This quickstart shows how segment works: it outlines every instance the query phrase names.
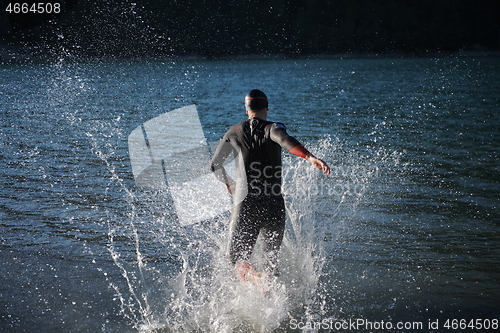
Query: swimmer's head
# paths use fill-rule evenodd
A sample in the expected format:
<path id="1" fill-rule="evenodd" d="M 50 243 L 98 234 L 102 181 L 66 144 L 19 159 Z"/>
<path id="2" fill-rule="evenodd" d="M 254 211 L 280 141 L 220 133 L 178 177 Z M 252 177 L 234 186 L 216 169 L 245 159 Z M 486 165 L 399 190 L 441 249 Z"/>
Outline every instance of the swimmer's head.
<path id="1" fill-rule="evenodd" d="M 254 89 L 249 92 L 245 97 L 245 106 L 247 111 L 250 110 L 256 111 L 268 108 L 268 103 L 267 96 L 261 91 L 257 89 Z"/>

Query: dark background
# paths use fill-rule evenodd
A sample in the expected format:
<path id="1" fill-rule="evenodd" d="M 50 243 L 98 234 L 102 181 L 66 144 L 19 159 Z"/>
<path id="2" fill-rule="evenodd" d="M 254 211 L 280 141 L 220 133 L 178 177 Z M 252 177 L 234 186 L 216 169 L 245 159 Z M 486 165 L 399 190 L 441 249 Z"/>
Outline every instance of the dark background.
<path id="1" fill-rule="evenodd" d="M 12 53 L 23 54 L 25 59 L 58 57 L 71 58 L 92 57 L 145 57 L 195 55 L 209 57 L 247 55 L 275 55 L 294 56 L 348 54 L 400 54 L 423 55 L 431 53 L 470 52 L 494 52 L 500 50 L 500 0 L 251 0 L 138 0 L 122 1 L 100 0 L 51 0 L 62 4 L 63 13 L 58 15 L 34 14 L 9 14 L 5 10 L 10 1 L 3 1 L 0 45 L 4 62 L 12 58 Z"/>

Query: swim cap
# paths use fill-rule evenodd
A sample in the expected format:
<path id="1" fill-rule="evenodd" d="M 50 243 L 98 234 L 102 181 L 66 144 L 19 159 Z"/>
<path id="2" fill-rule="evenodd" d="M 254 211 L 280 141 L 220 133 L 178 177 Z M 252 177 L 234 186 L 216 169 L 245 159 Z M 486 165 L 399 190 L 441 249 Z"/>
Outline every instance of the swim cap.
<path id="1" fill-rule="evenodd" d="M 262 91 L 255 89 L 249 92 L 245 97 L 245 105 L 247 110 L 257 110 L 264 109 L 268 107 L 268 102 L 267 97 Z"/>

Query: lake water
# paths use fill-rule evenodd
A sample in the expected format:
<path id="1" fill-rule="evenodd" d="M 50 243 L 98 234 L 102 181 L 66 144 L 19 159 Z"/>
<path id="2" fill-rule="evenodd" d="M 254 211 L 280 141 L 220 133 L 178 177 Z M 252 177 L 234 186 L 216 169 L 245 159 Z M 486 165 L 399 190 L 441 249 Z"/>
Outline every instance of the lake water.
<path id="1" fill-rule="evenodd" d="M 407 59 L 212 60 L 152 61 L 0 66 L 1 150 L 0 332 L 266 332 L 405 331 L 480 331 L 478 323 L 492 331 L 498 324 L 500 309 L 500 58 L 419 58 Z M 145 189 L 135 185 L 127 143 L 128 135 L 141 124 L 168 111 L 195 104 L 206 139 L 215 143 L 230 125 L 244 119 L 243 96 L 254 87 L 265 91 L 270 101 L 269 119 L 284 122 L 291 134 L 332 167 L 332 176 L 321 175 L 303 160 L 285 153 L 285 192 L 288 211 L 286 236 L 281 252 L 280 277 L 270 298 L 262 297 L 259 292 L 234 280 L 224 264 L 228 214 L 189 225 L 179 224 L 169 191 Z"/>

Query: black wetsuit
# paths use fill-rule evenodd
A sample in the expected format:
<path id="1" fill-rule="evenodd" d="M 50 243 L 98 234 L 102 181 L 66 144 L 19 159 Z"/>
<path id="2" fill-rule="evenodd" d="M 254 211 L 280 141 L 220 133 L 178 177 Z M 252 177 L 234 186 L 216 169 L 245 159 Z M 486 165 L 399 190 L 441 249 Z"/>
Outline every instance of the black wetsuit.
<path id="1" fill-rule="evenodd" d="M 262 234 L 264 242 L 264 251 L 268 258 L 268 270 L 276 273 L 277 256 L 283 237 L 285 225 L 285 207 L 281 189 L 281 148 L 305 158 L 308 152 L 294 137 L 288 135 L 283 124 L 270 122 L 255 117 L 239 123 L 231 127 L 221 141 L 212 159 L 211 168 L 220 181 L 229 186 L 229 178 L 223 166 L 224 161 L 233 153 L 236 160 L 237 172 L 237 182 L 231 221 L 230 247 L 229 252 L 231 262 L 235 264 L 241 261 L 248 261 L 259 234 Z"/>

